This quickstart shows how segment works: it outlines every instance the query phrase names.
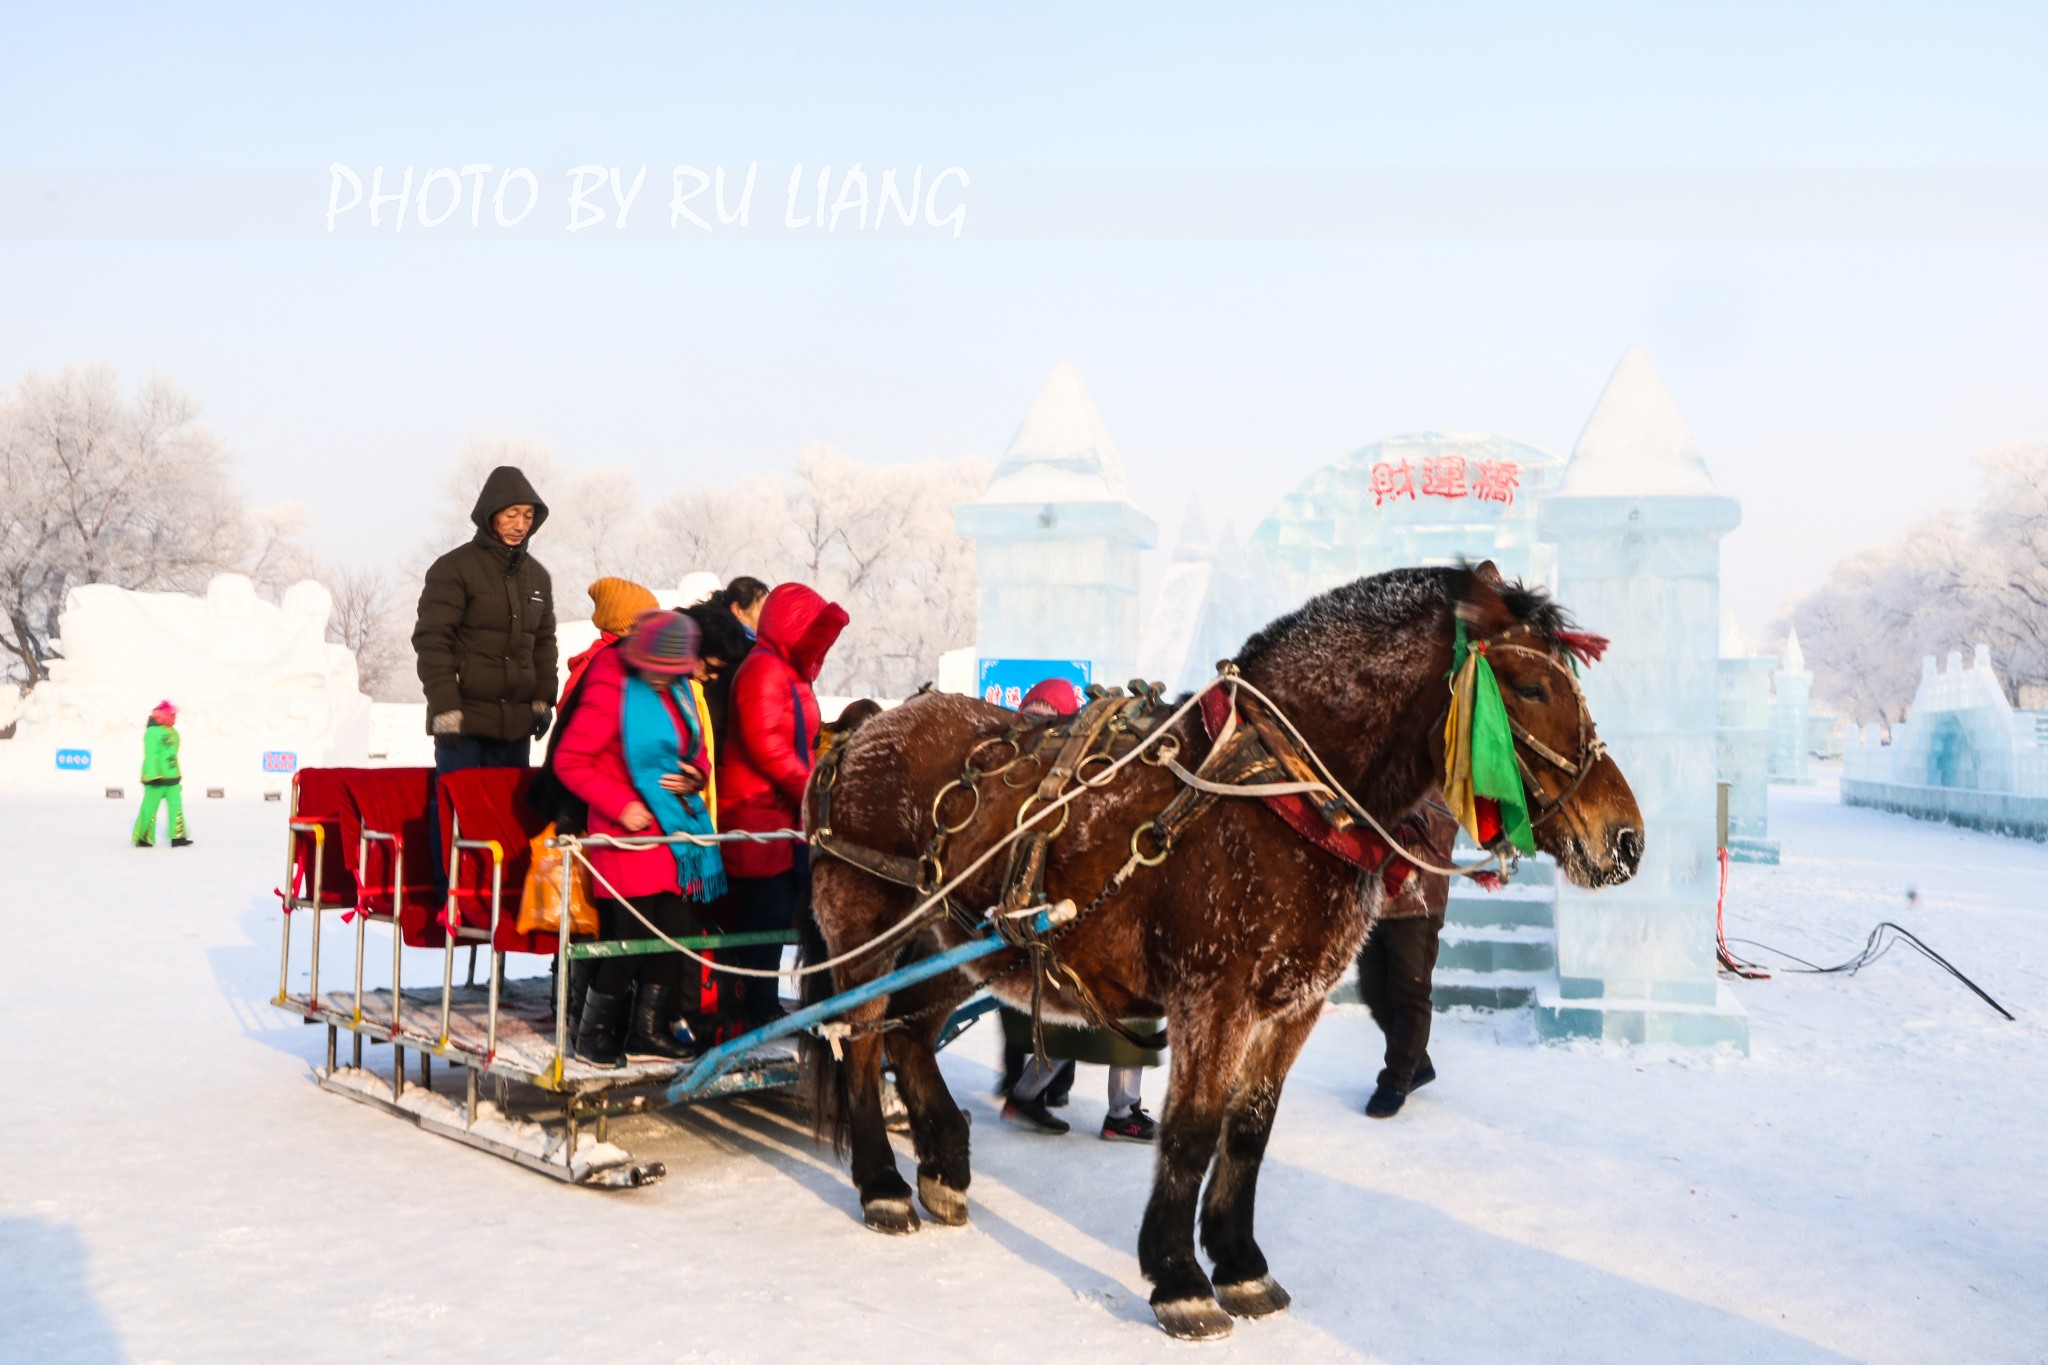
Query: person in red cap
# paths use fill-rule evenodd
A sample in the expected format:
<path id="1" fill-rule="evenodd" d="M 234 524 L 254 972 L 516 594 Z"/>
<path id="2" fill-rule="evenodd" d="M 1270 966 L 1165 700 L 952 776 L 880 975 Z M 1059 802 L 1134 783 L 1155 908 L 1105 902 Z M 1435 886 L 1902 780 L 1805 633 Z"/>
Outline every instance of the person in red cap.
<path id="1" fill-rule="evenodd" d="M 697 624 L 681 612 L 656 610 L 642 614 L 615 647 L 598 652 L 583 675 L 573 712 L 551 757 L 555 776 L 588 806 L 587 832 L 616 837 L 715 833 L 717 815 L 710 730 L 690 679 L 701 670 Z M 699 931 L 697 908 L 726 893 L 726 874 L 716 846 L 677 843 L 630 848 L 598 847 L 589 850 L 602 938 L 652 938 L 640 916 L 671 938 Z M 671 999 L 696 979 L 677 953 L 601 959 L 585 988 L 574 1035 L 577 1055 L 600 1064 L 615 1064 L 627 1053 L 674 1059 L 694 1054 L 695 1039 L 669 1027 Z"/>
<path id="2" fill-rule="evenodd" d="M 1106 1140 L 1149 1142 L 1156 1140 L 1157 1122 L 1142 1109 L 1142 1069 L 1159 1063 L 1158 1053 L 1141 1051 L 1104 1030 L 1049 1024 L 1044 1029 L 1048 1052 L 1065 1059 L 1057 1063 L 1030 1053 L 1030 1020 L 1020 1011 L 1005 1008 L 1002 1015 L 1006 1044 L 1003 1118 L 1008 1122 L 1053 1135 L 1065 1134 L 1071 1126 L 1049 1110 L 1065 1105 L 1079 1059 L 1108 1066 L 1108 1107 L 1099 1135 Z M 1021 699 L 1017 711 L 1025 716 L 1056 717 L 1076 714 L 1084 702 L 1074 683 L 1062 678 L 1046 678 L 1029 689 Z"/>
<path id="3" fill-rule="evenodd" d="M 141 776 L 144 793 L 142 807 L 131 833 L 134 846 L 140 848 L 154 847 L 158 809 L 160 805 L 168 806 L 168 822 L 172 848 L 192 846 L 184 818 L 181 787 L 182 779 L 178 756 L 180 740 L 176 727 L 177 710 L 170 700 L 163 700 L 151 711 L 144 738 L 144 759 Z"/>
<path id="4" fill-rule="evenodd" d="M 718 777 L 725 799 L 725 829 L 761 832 L 800 828 L 802 797 L 809 778 L 821 720 L 813 686 L 830 649 L 848 623 L 848 613 L 806 585 L 785 582 L 768 593 L 759 617 L 756 644 L 735 673 L 729 694 L 726 743 L 720 755 Z M 808 850 L 787 841 L 763 843 L 739 842 L 724 846 L 739 931 L 788 931 L 809 885 Z M 751 1027 L 782 1013 L 776 979 L 738 978 L 739 1014 Z M 733 949 L 728 960 L 741 967 L 770 971 L 781 961 L 779 945 Z"/>

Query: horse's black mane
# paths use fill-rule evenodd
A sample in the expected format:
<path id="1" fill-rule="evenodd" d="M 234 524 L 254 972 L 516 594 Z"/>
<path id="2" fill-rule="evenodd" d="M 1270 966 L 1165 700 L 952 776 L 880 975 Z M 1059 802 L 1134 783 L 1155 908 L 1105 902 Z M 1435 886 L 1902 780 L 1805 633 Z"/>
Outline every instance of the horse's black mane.
<path id="1" fill-rule="evenodd" d="M 1466 594 L 1473 570 L 1465 566 L 1399 568 L 1354 580 L 1317 596 L 1251 635 L 1235 659 L 1241 668 L 1253 664 L 1301 630 L 1323 624 L 1350 623 L 1391 630 L 1411 624 L 1420 616 L 1449 611 Z M 1552 637 L 1574 625 L 1570 614 L 1541 587 L 1508 580 L 1497 587 L 1513 616 Z"/>

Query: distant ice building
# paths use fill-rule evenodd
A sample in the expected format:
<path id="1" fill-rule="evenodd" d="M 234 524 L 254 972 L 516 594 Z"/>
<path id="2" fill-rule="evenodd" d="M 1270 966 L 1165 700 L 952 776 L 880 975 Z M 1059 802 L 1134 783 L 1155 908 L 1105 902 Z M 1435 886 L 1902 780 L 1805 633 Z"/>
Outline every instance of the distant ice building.
<path id="1" fill-rule="evenodd" d="M 1773 694 L 1771 718 L 1772 733 L 1769 774 L 1772 783 L 1804 784 L 1810 781 L 1807 762 L 1815 747 L 1811 699 L 1814 677 L 1806 667 L 1795 628 L 1789 632 L 1772 681 Z"/>
<path id="2" fill-rule="evenodd" d="M 1165 683 L 1171 692 L 1189 691 L 1213 675 L 1217 661 L 1233 656 L 1248 638 L 1271 614 L 1270 594 L 1260 584 L 1228 520 L 1212 535 L 1197 498 L 1190 499 L 1174 554 L 1145 624 L 1139 650 L 1136 676 Z"/>
<path id="3" fill-rule="evenodd" d="M 1958 651 L 1950 651 L 1943 669 L 1928 655 L 1906 721 L 1893 728 L 1891 744 L 1883 744 L 1880 728 L 1872 724 L 1846 742 L 1841 792 L 1844 804 L 1869 806 L 1965 826 L 2048 839 L 2048 713 L 2015 710 L 1991 667 L 1988 645 L 1978 643 L 1967 666 Z"/>
<path id="4" fill-rule="evenodd" d="M 1132 678 L 1141 633 L 1139 616 L 1140 552 L 1157 543 L 1157 525 L 1132 503 L 1121 459 L 1074 364 L 1063 360 L 1054 367 L 979 499 L 956 508 L 956 528 L 975 543 L 977 582 L 977 691 L 1029 686 L 1029 674 L 1083 673 L 1091 680 L 1119 686 Z"/>
<path id="5" fill-rule="evenodd" d="M 1553 568 L 1551 549 L 1537 540 L 1537 499 L 1557 489 L 1564 461 L 1535 447 L 1497 435 L 1434 431 L 1383 439 L 1337 459 L 1296 486 L 1252 532 L 1251 548 L 1272 575 L 1284 607 L 1359 577 L 1399 566 L 1456 564 L 1461 558 L 1492 559 L 1508 577 L 1548 582 Z"/>

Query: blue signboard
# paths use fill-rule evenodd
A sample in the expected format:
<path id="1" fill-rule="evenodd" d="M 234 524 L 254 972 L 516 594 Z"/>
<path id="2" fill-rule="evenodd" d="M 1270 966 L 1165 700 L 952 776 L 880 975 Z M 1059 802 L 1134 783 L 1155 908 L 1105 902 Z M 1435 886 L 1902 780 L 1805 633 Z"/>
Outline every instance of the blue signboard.
<path id="1" fill-rule="evenodd" d="M 1015 709 L 1032 686 L 1048 678 L 1065 678 L 1078 689 L 1085 688 L 1092 680 L 1092 660 L 1028 660 L 983 658 L 978 661 L 977 695 L 992 703 Z"/>
<path id="2" fill-rule="evenodd" d="M 267 773 L 289 774 L 295 772 L 298 765 L 296 753 L 291 751 L 265 751 L 262 760 L 263 771 Z"/>
<path id="3" fill-rule="evenodd" d="M 74 748 L 58 748 L 55 753 L 55 765 L 59 770 L 76 771 L 83 771 L 91 768 L 91 750 Z"/>

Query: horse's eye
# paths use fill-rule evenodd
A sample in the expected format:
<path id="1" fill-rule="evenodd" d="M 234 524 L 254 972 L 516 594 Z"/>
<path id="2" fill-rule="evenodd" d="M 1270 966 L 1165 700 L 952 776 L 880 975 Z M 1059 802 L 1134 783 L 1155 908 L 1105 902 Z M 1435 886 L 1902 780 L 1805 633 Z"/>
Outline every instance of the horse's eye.
<path id="1" fill-rule="evenodd" d="M 1528 701 L 1539 703 L 1547 703 L 1547 693 L 1540 685 L 1516 685 L 1515 690 L 1517 695 Z"/>

